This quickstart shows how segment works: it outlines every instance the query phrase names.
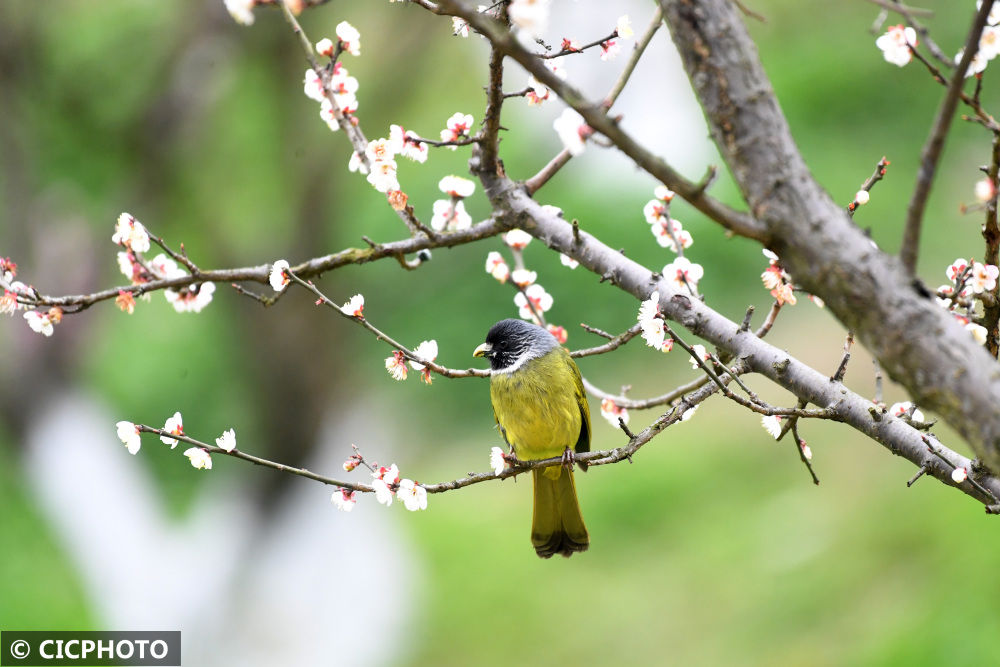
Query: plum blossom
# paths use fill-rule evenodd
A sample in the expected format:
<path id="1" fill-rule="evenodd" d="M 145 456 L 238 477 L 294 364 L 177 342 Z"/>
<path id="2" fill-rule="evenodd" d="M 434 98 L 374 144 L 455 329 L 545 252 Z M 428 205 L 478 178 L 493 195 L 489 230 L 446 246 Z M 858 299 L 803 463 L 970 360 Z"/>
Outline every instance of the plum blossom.
<path id="1" fill-rule="evenodd" d="M 616 26 L 616 32 L 619 38 L 624 39 L 632 38 L 634 34 L 629 17 L 628 15 L 622 15 L 617 19 Z"/>
<path id="2" fill-rule="evenodd" d="M 11 314 L 19 309 L 20 305 L 17 300 L 17 297 L 15 293 L 7 289 L 3 289 L 0 295 L 0 314 Z"/>
<path id="3" fill-rule="evenodd" d="M 684 230 L 682 225 L 677 219 L 671 219 L 661 218 L 651 225 L 651 230 L 659 245 L 664 248 L 668 248 L 673 252 L 678 253 L 678 245 L 682 250 L 690 247 L 693 243 L 693 237 L 688 231 Z"/>
<path id="4" fill-rule="evenodd" d="M 416 140 L 420 137 L 415 133 L 411 131 L 407 131 L 399 125 L 390 125 L 390 136 L 389 138 L 395 152 L 413 161 L 421 163 L 426 162 L 428 155 L 428 148 L 426 144 Z"/>
<path id="5" fill-rule="evenodd" d="M 553 126 L 564 147 L 572 155 L 578 155 L 584 151 L 586 138 L 594 132 L 584 121 L 582 116 L 574 109 L 566 108 L 558 118 L 553 122 Z"/>
<path id="6" fill-rule="evenodd" d="M 369 170 L 361 156 L 358 152 L 353 152 L 349 160 L 348 167 L 350 172 L 358 172 L 365 176 L 369 171 Z"/>
<path id="7" fill-rule="evenodd" d="M 322 79 L 318 73 L 310 67 L 305 71 L 303 87 L 304 94 L 308 97 L 318 102 L 323 102 L 326 98 L 324 93 Z"/>
<path id="8" fill-rule="evenodd" d="M 952 470 L 951 477 L 956 484 L 960 484 L 967 480 L 968 474 L 968 470 L 964 467 L 957 467 Z"/>
<path id="9" fill-rule="evenodd" d="M 47 337 L 51 337 L 54 331 L 54 323 L 49 313 L 36 310 L 25 311 L 23 316 L 29 326 L 34 332 L 39 333 Z"/>
<path id="10" fill-rule="evenodd" d="M 389 468 L 383 467 L 379 467 L 374 470 L 372 474 L 373 479 L 372 486 L 375 492 L 376 500 L 381 504 L 388 506 L 392 505 L 393 493 L 392 489 L 399 481 L 399 472 L 396 465 L 392 464 Z"/>
<path id="11" fill-rule="evenodd" d="M 359 318 L 363 317 L 364 299 L 363 295 L 357 294 L 352 297 L 340 307 L 341 312 L 351 317 Z"/>
<path id="12" fill-rule="evenodd" d="M 1000 268 L 994 265 L 985 265 L 978 262 L 973 262 L 970 280 L 970 286 L 975 293 L 992 292 L 996 287 L 997 279 L 1000 274 Z"/>
<path id="13" fill-rule="evenodd" d="M 630 419 L 627 409 L 620 407 L 611 398 L 604 398 L 601 403 L 601 415 L 613 428 L 619 428 L 619 418 L 627 425 Z"/>
<path id="14" fill-rule="evenodd" d="M 200 313 L 212 300 L 217 286 L 213 283 L 198 283 L 176 290 L 167 288 L 164 293 L 166 299 L 174 308 L 176 312 L 189 312 Z"/>
<path id="15" fill-rule="evenodd" d="M 226 9 L 233 19 L 239 24 L 245 26 L 251 26 L 254 22 L 255 18 L 252 10 L 256 4 L 256 0 L 224 0 Z"/>
<path id="16" fill-rule="evenodd" d="M 696 291 L 698 283 L 704 275 L 704 271 L 701 265 L 694 263 L 683 257 L 678 257 L 672 262 L 664 266 L 662 273 L 664 277 L 671 281 L 675 284 L 679 290 L 687 289 L 693 292 Z"/>
<path id="17" fill-rule="evenodd" d="M 774 438 L 776 439 L 780 436 L 781 430 L 781 421 L 782 417 L 778 415 L 769 415 L 761 417 L 761 424 L 766 431 Z"/>
<path id="18" fill-rule="evenodd" d="M 337 106 L 343 114 L 351 114 L 356 112 L 358 108 L 358 102 L 356 97 L 356 93 L 359 87 L 358 80 L 354 77 L 349 75 L 348 70 L 339 63 L 336 63 L 334 70 L 330 78 L 330 88 Z"/>
<path id="19" fill-rule="evenodd" d="M 671 190 L 665 186 L 659 185 L 654 188 L 654 196 L 661 201 L 669 203 L 676 194 Z"/>
<path id="20" fill-rule="evenodd" d="M 647 300 L 641 303 L 637 318 L 642 331 L 641 335 L 648 346 L 663 352 L 669 352 L 673 345 L 673 339 L 667 339 L 663 318 L 659 317 L 659 294 L 655 290 Z"/>
<path id="21" fill-rule="evenodd" d="M 331 501 L 339 510 L 346 512 L 350 512 L 357 503 L 356 496 L 356 492 L 347 488 L 342 488 L 332 492 Z"/>
<path id="22" fill-rule="evenodd" d="M 547 25 L 549 14 L 549 0 L 512 0 L 508 7 L 508 16 L 513 24 L 528 37 L 532 39 L 540 37 Z"/>
<path id="23" fill-rule="evenodd" d="M 473 115 L 456 112 L 446 121 L 446 128 L 440 132 L 441 140 L 447 142 L 456 142 L 468 137 L 473 123 Z M 457 146 L 447 146 L 452 150 L 457 150 Z"/>
<path id="24" fill-rule="evenodd" d="M 520 229 L 512 229 L 503 236 L 505 243 L 514 250 L 521 250 L 527 246 L 532 239 L 531 235 Z"/>
<path id="25" fill-rule="evenodd" d="M 912 54 L 910 47 L 917 47 L 917 37 L 914 28 L 896 25 L 888 28 L 886 33 L 876 38 L 876 46 L 881 50 L 886 61 L 900 67 L 904 66 L 912 60 Z"/>
<path id="26" fill-rule="evenodd" d="M 134 297 L 131 292 L 123 290 L 119 290 L 118 295 L 115 300 L 116 305 L 124 312 L 130 315 L 134 313 L 135 307 L 136 305 Z"/>
<path id="27" fill-rule="evenodd" d="M 989 61 L 981 52 L 977 51 L 972 58 L 965 74 L 966 78 L 982 73 L 988 65 Z M 957 67 L 960 63 L 966 51 L 962 47 L 956 54 L 954 61 Z"/>
<path id="28" fill-rule="evenodd" d="M 560 260 L 561 264 L 571 269 L 575 269 L 579 266 L 579 262 L 565 254 L 560 253 Z"/>
<path id="29" fill-rule="evenodd" d="M 391 139 L 383 138 L 379 138 L 369 142 L 366 148 L 366 156 L 371 162 L 380 161 L 393 160 L 396 153 L 396 145 Z"/>
<path id="30" fill-rule="evenodd" d="M 412 511 L 425 510 L 427 507 L 427 493 L 425 489 L 410 479 L 401 479 L 396 494 L 397 498 L 402 502 L 407 510 Z"/>
<path id="31" fill-rule="evenodd" d="M 760 275 L 765 288 L 769 289 L 772 296 L 780 305 L 786 304 L 795 305 L 797 301 L 790 275 L 780 267 L 778 255 L 767 249 L 763 249 L 763 255 L 769 259 L 769 267 Z"/>
<path id="32" fill-rule="evenodd" d="M 564 327 L 551 324 L 547 324 L 546 329 L 560 344 L 565 344 L 568 339 L 568 333 Z"/>
<path id="33" fill-rule="evenodd" d="M 511 282 L 520 287 L 526 287 L 534 283 L 537 278 L 537 273 L 526 269 L 515 269 L 510 275 Z"/>
<path id="34" fill-rule="evenodd" d="M 328 57 L 333 57 L 335 46 L 332 40 L 328 38 L 323 38 L 315 44 L 315 49 L 318 54 Z"/>
<path id="35" fill-rule="evenodd" d="M 550 90 L 533 76 L 529 76 L 527 86 L 529 90 L 526 95 L 529 106 L 536 106 L 541 104 L 550 97 Z M 564 56 L 554 58 L 545 60 L 544 64 L 549 69 L 561 80 L 566 80 L 567 76 L 567 72 L 564 65 Z"/>
<path id="36" fill-rule="evenodd" d="M 981 33 L 978 50 L 976 55 L 989 61 L 995 58 L 1000 52 L 1000 27 L 994 26 L 986 26 Z"/>
<path id="37" fill-rule="evenodd" d="M 500 476 L 506 468 L 507 462 L 503 450 L 499 447 L 492 447 L 490 455 L 490 467 L 494 472 L 495 476 Z"/>
<path id="38" fill-rule="evenodd" d="M 439 188 L 443 193 L 448 194 L 454 198 L 464 198 L 469 196 L 474 193 L 475 186 L 474 182 L 468 179 L 453 175 L 443 177 L 439 183 Z"/>
<path id="39" fill-rule="evenodd" d="M 134 456 L 139 451 L 141 444 L 140 432 L 138 428 L 134 423 L 127 421 L 119 421 L 116 425 L 117 433 L 118 437 L 126 447 L 128 452 Z"/>
<path id="40" fill-rule="evenodd" d="M 344 51 L 354 56 L 360 56 L 360 34 L 349 22 L 343 21 L 336 26 L 336 34 Z"/>
<path id="41" fill-rule="evenodd" d="M 362 462 L 362 458 L 360 454 L 356 453 L 347 458 L 343 464 L 343 469 L 347 472 L 351 472 L 357 468 Z"/>
<path id="42" fill-rule="evenodd" d="M 175 436 L 184 434 L 182 417 L 179 411 L 167 419 L 162 430 Z M 171 446 L 171 450 L 178 445 L 178 440 L 162 434 L 160 438 L 163 443 Z"/>
<path id="43" fill-rule="evenodd" d="M 974 340 L 980 345 L 985 345 L 988 337 L 988 333 L 986 328 L 973 322 L 968 322 L 965 327 L 972 335 Z"/>
<path id="44" fill-rule="evenodd" d="M 1000 3 L 994 2 L 987 18 L 987 25 L 994 26 L 1000 23 Z M 982 4 L 982 0 L 977 0 L 976 4 L 977 10 L 981 9 Z"/>
<path id="45" fill-rule="evenodd" d="M 385 359 L 385 366 L 387 371 L 394 380 L 401 381 L 406 379 L 408 371 L 404 354 L 397 349 L 393 354 Z"/>
<path id="46" fill-rule="evenodd" d="M 212 461 L 209 453 L 204 449 L 197 447 L 193 447 L 185 450 L 184 455 L 188 457 L 191 464 L 194 468 L 208 470 L 212 469 Z"/>
<path id="47" fill-rule="evenodd" d="M 506 282 L 511 273 L 508 266 L 499 252 L 493 251 L 488 253 L 485 268 L 486 272 L 492 275 L 497 280 L 502 283 Z"/>
<path id="48" fill-rule="evenodd" d="M 514 303 L 519 307 L 519 316 L 524 319 L 538 322 L 534 312 L 536 311 L 540 314 L 544 313 L 550 310 L 553 304 L 553 298 L 540 284 L 536 283 L 526 288 L 523 292 L 518 292 L 514 297 Z"/>
<path id="49" fill-rule="evenodd" d="M 433 214 L 429 225 L 436 231 L 442 231 L 446 230 L 453 231 L 469 229 L 472 224 L 472 218 L 467 212 L 462 201 L 457 201 L 443 199 L 434 201 L 433 208 Z"/>
<path id="50" fill-rule="evenodd" d="M 425 340 L 418 345 L 413 351 L 414 355 L 428 362 L 433 362 L 436 358 L 438 354 L 438 345 L 436 340 Z M 432 381 L 431 370 L 423 364 L 412 360 L 409 363 L 412 369 L 421 372 L 421 381 L 429 385 Z"/>
<path id="51" fill-rule="evenodd" d="M 909 401 L 895 403 L 889 407 L 888 412 L 895 417 L 902 417 L 908 413 L 910 413 L 910 419 L 919 422 L 924 422 L 925 418 L 923 413 L 915 407 L 913 403 Z"/>
<path id="52" fill-rule="evenodd" d="M 469 34 L 469 24 L 463 19 L 459 17 L 452 17 L 453 29 L 453 35 L 465 38 L 467 38 Z"/>
<path id="53" fill-rule="evenodd" d="M 276 291 L 283 291 L 287 285 L 292 281 L 285 273 L 290 267 L 287 260 L 281 259 L 274 263 L 269 274 L 269 282 L 272 288 Z"/>
<path id="54" fill-rule="evenodd" d="M 601 50 L 600 57 L 602 61 L 607 61 L 614 60 L 621 50 L 620 44 L 616 39 L 612 39 L 600 43 L 600 48 Z"/>
<path id="55" fill-rule="evenodd" d="M 977 181 L 974 187 L 974 194 L 977 200 L 984 203 L 993 199 L 996 195 L 996 187 L 990 178 L 986 177 Z"/>
<path id="56" fill-rule="evenodd" d="M 376 161 L 371 163 L 370 172 L 367 176 L 368 183 L 371 183 L 376 190 L 384 193 L 401 189 L 397 177 L 397 164 L 394 159 Z"/>
<path id="57" fill-rule="evenodd" d="M 164 253 L 160 253 L 147 263 L 151 270 L 155 273 L 156 277 L 163 279 L 172 279 L 182 277 L 187 274 L 180 268 L 174 260 L 168 257 Z"/>
<path id="58" fill-rule="evenodd" d="M 144 226 L 130 214 L 124 212 L 119 215 L 116 225 L 115 232 L 112 237 L 112 241 L 134 252 L 147 252 L 150 248 L 150 240 L 147 232 Z"/>
<path id="59" fill-rule="evenodd" d="M 703 345 L 697 344 L 691 346 L 695 354 L 688 359 L 691 364 L 693 369 L 697 370 L 701 368 L 701 366 L 698 362 L 699 359 L 703 362 L 710 362 L 711 356 Z"/>
<path id="60" fill-rule="evenodd" d="M 222 435 L 215 440 L 217 446 L 227 452 L 232 452 L 236 446 L 235 430 L 231 428 L 222 433 Z"/>

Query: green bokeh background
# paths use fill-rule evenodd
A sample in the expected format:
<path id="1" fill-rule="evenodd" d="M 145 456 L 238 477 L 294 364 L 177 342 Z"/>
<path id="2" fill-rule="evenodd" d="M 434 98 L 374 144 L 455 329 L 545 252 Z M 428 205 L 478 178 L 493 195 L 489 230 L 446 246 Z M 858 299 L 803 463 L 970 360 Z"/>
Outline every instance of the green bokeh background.
<path id="1" fill-rule="evenodd" d="M 773 443 L 754 415 L 714 398 L 690 421 L 669 430 L 628 463 L 594 470 L 577 482 L 594 546 L 570 561 L 538 561 L 527 543 L 530 494 L 523 483 L 486 484 L 431 498 L 427 513 L 391 510 L 426 570 L 425 597 L 412 601 L 414 633 L 402 639 L 399 662 L 450 664 L 996 664 L 1000 659 L 999 527 L 975 502 L 929 479 L 906 489 L 912 466 L 848 429 L 828 424 L 805 425 L 821 486 L 812 486 L 790 443 Z M 92 291 L 119 282 L 110 236 L 119 211 L 130 211 L 205 267 L 258 265 L 284 256 L 294 261 L 405 234 L 381 196 L 345 168 L 351 151 L 342 133 L 331 134 L 301 92 L 302 53 L 277 11 L 259 9 L 252 29 L 235 25 L 218 2 L 133 0 L 21 2 L 0 4 L 0 212 L 0 253 L 18 261 L 23 278 L 48 293 Z M 106 303 L 63 322 L 50 342 L 60 368 L 46 364 L 34 336 L 16 319 L 0 323 L 3 421 L 0 425 L 0 629 L 105 628 L 21 474 L 24 405 L 44 404 L 46 385 L 12 381 L 29 370 L 100 395 L 122 417 L 155 425 L 179 408 L 189 433 L 207 440 L 234 424 L 247 450 L 294 463 L 306 456 L 322 410 L 364 405 L 398 427 L 394 442 L 369 442 L 364 431 L 337 434 L 379 460 L 396 460 L 407 475 L 433 482 L 484 469 L 494 436 L 484 381 L 393 382 L 381 369 L 387 347 L 293 291 L 267 311 L 222 287 L 201 316 L 176 315 L 158 294 L 129 318 Z M 918 64 L 899 69 L 882 61 L 869 30 L 879 10 L 869 2 L 763 1 L 751 3 L 768 21 L 749 25 L 796 138 L 815 176 L 845 205 L 883 154 L 893 165 L 856 219 L 885 250 L 895 252 L 921 147 L 943 91 Z M 385 135 L 393 122 L 432 137 L 456 109 L 482 118 L 485 44 L 450 37 L 450 23 L 407 5 L 334 1 L 301 17 L 314 40 L 346 18 L 362 32 L 364 56 L 345 62 L 361 83 L 359 117 L 369 138 Z M 461 368 L 491 322 L 513 314 L 510 291 L 482 272 L 486 252 L 503 248 L 496 239 L 444 251 L 410 274 L 391 261 L 337 270 L 319 284 L 336 301 L 361 291 L 371 321 L 405 343 L 437 339 L 442 363 Z M 637 172 L 606 187 L 605 150 L 592 146 L 537 195 L 628 256 L 657 269 L 672 258 L 652 241 L 640 213 L 655 183 Z M 989 155 L 989 138 L 980 127 L 958 121 L 949 141 L 927 213 L 920 274 L 936 286 L 952 258 L 982 255 L 978 215 L 959 212 Z M 680 202 L 673 209 L 697 240 L 688 255 L 707 269 L 701 288 L 711 306 L 738 321 L 748 303 L 765 312 L 769 303 L 758 277 L 766 264 L 755 245 L 736 240 Z M 578 322 L 620 332 L 635 320 L 636 301 L 581 270 L 567 271 L 554 254 L 535 242 L 524 255 L 556 302 L 549 319 L 568 328 L 571 348 L 595 344 Z M 659 393 L 694 376 L 682 354 L 662 358 L 635 343 L 616 354 L 582 361 L 584 375 L 609 391 L 629 383 L 634 397 Z M 174 516 L 187 516 L 196 487 L 230 476 L 263 478 L 268 494 L 305 482 L 223 459 L 209 475 L 195 475 L 183 458 L 147 444 L 140 454 Z M 806 301 L 784 311 L 770 341 L 823 370 L 836 367 L 845 332 L 829 314 Z M 512 177 L 529 177 L 559 149 L 549 125 L 560 105 L 528 110 L 512 99 L 501 154 Z M 424 166 L 401 162 L 400 178 L 419 214 L 428 220 L 441 175 L 464 172 L 468 153 L 438 150 Z M 956 52 L 975 6 L 969 2 L 931 2 L 933 38 L 949 53 Z M 870 360 L 858 349 L 846 380 L 861 395 L 874 395 Z M 599 419 L 594 401 L 596 449 L 620 444 L 623 436 Z M 987 69 L 982 97 L 988 109 L 999 102 L 994 73 Z M 724 174 L 712 192 L 736 205 L 735 189 Z M 575 68 L 620 67 L 585 54 L 569 64 Z M 752 380 L 765 397 L 790 404 L 789 395 Z M 479 191 L 467 206 L 477 220 L 489 212 Z M 641 4 L 632 19 L 638 33 L 652 9 Z M 531 130 L 516 126 L 531 113 L 547 119 Z M 556 3 L 557 11 L 588 11 L 582 1 Z M 581 41 L 606 34 L 608 26 L 596 21 Z M 633 427 L 643 427 L 657 414 L 633 413 Z M 520 88 L 523 75 L 514 71 L 506 89 Z M 946 428 L 939 431 L 952 446 L 964 447 Z M 322 503 L 315 511 L 350 520 Z M 644 89 L 631 87 L 624 98 L 642 99 Z M 119 447 L 109 423 L 107 447 Z M 890 385 L 887 400 L 905 399 Z"/>

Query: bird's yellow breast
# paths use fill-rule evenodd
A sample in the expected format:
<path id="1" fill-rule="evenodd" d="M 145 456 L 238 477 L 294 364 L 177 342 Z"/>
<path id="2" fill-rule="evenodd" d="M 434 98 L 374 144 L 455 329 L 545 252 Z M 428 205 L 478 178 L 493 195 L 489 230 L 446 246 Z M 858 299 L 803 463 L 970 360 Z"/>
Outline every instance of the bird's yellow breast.
<path id="1" fill-rule="evenodd" d="M 495 373 L 491 376 L 490 393 L 496 419 L 519 460 L 534 460 L 560 456 L 567 447 L 574 448 L 580 435 L 582 423 L 581 407 L 577 397 L 578 373 L 574 363 L 564 349 L 559 348 L 528 362 L 512 373 Z"/>

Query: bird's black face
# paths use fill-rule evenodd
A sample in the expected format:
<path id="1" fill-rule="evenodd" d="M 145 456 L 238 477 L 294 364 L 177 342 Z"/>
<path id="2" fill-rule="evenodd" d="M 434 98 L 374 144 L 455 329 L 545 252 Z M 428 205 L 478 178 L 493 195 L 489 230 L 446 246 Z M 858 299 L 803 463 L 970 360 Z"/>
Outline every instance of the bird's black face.
<path id="1" fill-rule="evenodd" d="M 538 326 L 521 320 L 507 319 L 495 324 L 487 334 L 485 343 L 478 348 L 474 354 L 488 358 L 493 371 L 511 370 L 521 365 L 525 360 L 539 356 L 558 345 L 555 339 L 550 333 Z"/>

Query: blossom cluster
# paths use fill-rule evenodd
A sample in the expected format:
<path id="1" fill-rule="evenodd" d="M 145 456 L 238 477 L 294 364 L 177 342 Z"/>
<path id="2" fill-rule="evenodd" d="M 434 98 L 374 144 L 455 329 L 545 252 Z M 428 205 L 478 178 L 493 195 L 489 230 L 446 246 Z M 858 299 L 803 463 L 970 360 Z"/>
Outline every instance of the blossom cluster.
<path id="1" fill-rule="evenodd" d="M 472 222 L 472 218 L 466 211 L 463 200 L 474 192 L 475 186 L 473 181 L 457 176 L 452 175 L 443 177 L 439 183 L 439 189 L 445 194 L 449 195 L 449 199 L 441 199 L 434 202 L 433 207 L 433 215 L 431 219 L 431 227 L 436 231 L 456 231 L 470 229 Z"/>
<path id="2" fill-rule="evenodd" d="M 982 30 L 976 50 L 965 73 L 966 77 L 981 74 L 990 62 L 1000 54 L 1000 3 L 994 2 L 987 19 L 987 24 Z M 876 39 L 876 47 L 881 50 L 884 58 L 887 62 L 902 67 L 912 61 L 913 51 L 918 45 L 916 31 L 911 27 L 900 25 L 894 25 Z M 954 57 L 954 61 L 957 66 L 965 55 L 963 46 Z M 977 9 L 981 8 L 983 0 L 977 0 Z"/>
<path id="3" fill-rule="evenodd" d="M 112 241 L 124 248 L 117 254 L 117 260 L 120 271 L 134 285 L 142 285 L 157 280 L 172 280 L 187 277 L 187 273 L 175 260 L 164 253 L 159 253 L 149 261 L 142 255 L 150 249 L 150 238 L 145 227 L 129 213 L 122 213 L 118 219 Z M 214 283 L 206 282 L 176 287 L 171 287 L 164 290 L 164 296 L 177 312 L 200 312 L 212 301 L 216 287 Z M 130 292 L 122 290 L 116 299 L 116 303 L 120 309 L 129 314 L 133 313 L 135 308 L 134 295 Z M 149 295 L 145 293 L 144 298 L 148 300 Z"/>
<path id="4" fill-rule="evenodd" d="M 1000 268 L 994 265 L 981 263 L 971 259 L 958 258 L 944 271 L 950 283 L 939 287 L 937 291 L 937 300 L 940 305 L 948 310 L 971 334 L 981 346 L 987 342 L 987 329 L 974 321 L 976 300 L 981 300 L 985 294 L 995 293 L 1000 272 Z"/>
<path id="5" fill-rule="evenodd" d="M 647 300 L 642 302 L 639 309 L 637 320 L 641 328 L 641 335 L 648 346 L 663 352 L 671 352 L 674 340 L 666 337 L 665 323 L 659 307 L 659 292 L 653 291 Z"/>
<path id="6" fill-rule="evenodd" d="M 131 421 L 120 421 L 116 423 L 117 434 L 129 453 L 133 455 L 137 454 L 141 446 L 140 428 Z M 176 448 L 178 441 L 177 436 L 184 436 L 183 418 L 180 412 L 176 412 L 167 419 L 162 429 L 166 434 L 160 436 L 160 440 L 172 449 Z M 208 470 L 212 468 L 212 460 L 208 451 L 201 447 L 191 447 L 183 452 L 194 468 Z M 235 429 L 230 428 L 222 433 L 216 440 L 216 446 L 228 453 L 234 451 L 236 447 Z"/>
<path id="7" fill-rule="evenodd" d="M 57 306 L 52 307 L 47 310 L 28 310 L 23 300 L 33 301 L 38 298 L 38 294 L 33 288 L 15 279 L 17 272 L 17 264 L 10 259 L 5 257 L 0 257 L 0 314 L 12 315 L 14 312 L 24 310 L 23 316 L 32 331 L 48 337 L 54 333 L 54 327 L 62 320 L 63 310 Z"/>
<path id="8" fill-rule="evenodd" d="M 413 370 L 418 371 L 422 382 L 429 385 L 432 383 L 431 369 L 424 363 L 412 360 L 408 362 L 404 352 L 397 350 L 385 360 L 385 367 L 390 376 L 395 380 L 402 381 L 406 379 L 408 375 L 407 362 Z M 434 362 L 438 354 L 438 345 L 436 340 L 424 340 L 413 351 L 413 355 L 426 362 L 430 363 Z"/>
<path id="9" fill-rule="evenodd" d="M 487 254 L 484 270 L 500 283 L 512 283 L 517 289 L 513 300 L 518 309 L 518 316 L 542 326 L 542 316 L 552 308 L 555 299 L 537 282 L 538 272 L 522 267 L 512 270 L 500 252 L 492 251 Z M 521 253 L 532 240 L 532 236 L 521 229 L 513 229 L 503 235 L 503 240 L 515 256 L 518 265 L 522 265 Z M 564 327 L 546 322 L 545 327 L 560 344 L 565 344 L 568 339 L 568 333 Z M 560 252 L 560 263 L 571 270 L 579 267 L 579 262 Z M 543 209 L 548 215 L 561 216 L 563 212 L 557 207 L 544 204 Z"/>
<path id="10" fill-rule="evenodd" d="M 398 467 L 394 464 L 388 467 L 375 465 L 371 466 L 372 486 L 377 501 L 381 504 L 390 506 L 395 498 L 404 504 L 407 510 L 414 511 L 427 509 L 427 491 L 412 479 L 400 478 Z M 343 511 L 351 511 L 357 502 L 357 492 L 344 487 L 333 492 L 331 500 L 337 508 Z M 346 472 L 351 472 L 365 462 L 359 454 L 354 454 L 346 460 L 343 466 Z"/>
<path id="11" fill-rule="evenodd" d="M 777 255 L 768 249 L 763 249 L 763 254 L 769 261 L 769 267 L 760 275 L 764 286 L 780 305 L 795 305 L 797 302 L 791 277 L 780 265 L 780 261 Z"/>
<path id="12" fill-rule="evenodd" d="M 983 28 L 976 51 L 965 74 L 966 77 L 977 75 L 983 72 L 991 60 L 1000 55 L 1000 16 L 1000 4 L 994 2 L 987 18 L 987 25 Z M 955 56 L 956 66 L 964 56 L 964 47 Z M 982 5 L 982 0 L 977 0 L 977 11 Z"/>
<path id="13" fill-rule="evenodd" d="M 679 221 L 670 217 L 669 212 L 669 205 L 676 194 L 664 186 L 657 186 L 654 190 L 654 199 L 650 200 L 643 208 L 644 218 L 651 227 L 651 232 L 661 247 L 668 248 L 676 254 L 682 254 L 683 250 L 693 245 L 693 239 L 690 233 L 684 229 Z"/>

